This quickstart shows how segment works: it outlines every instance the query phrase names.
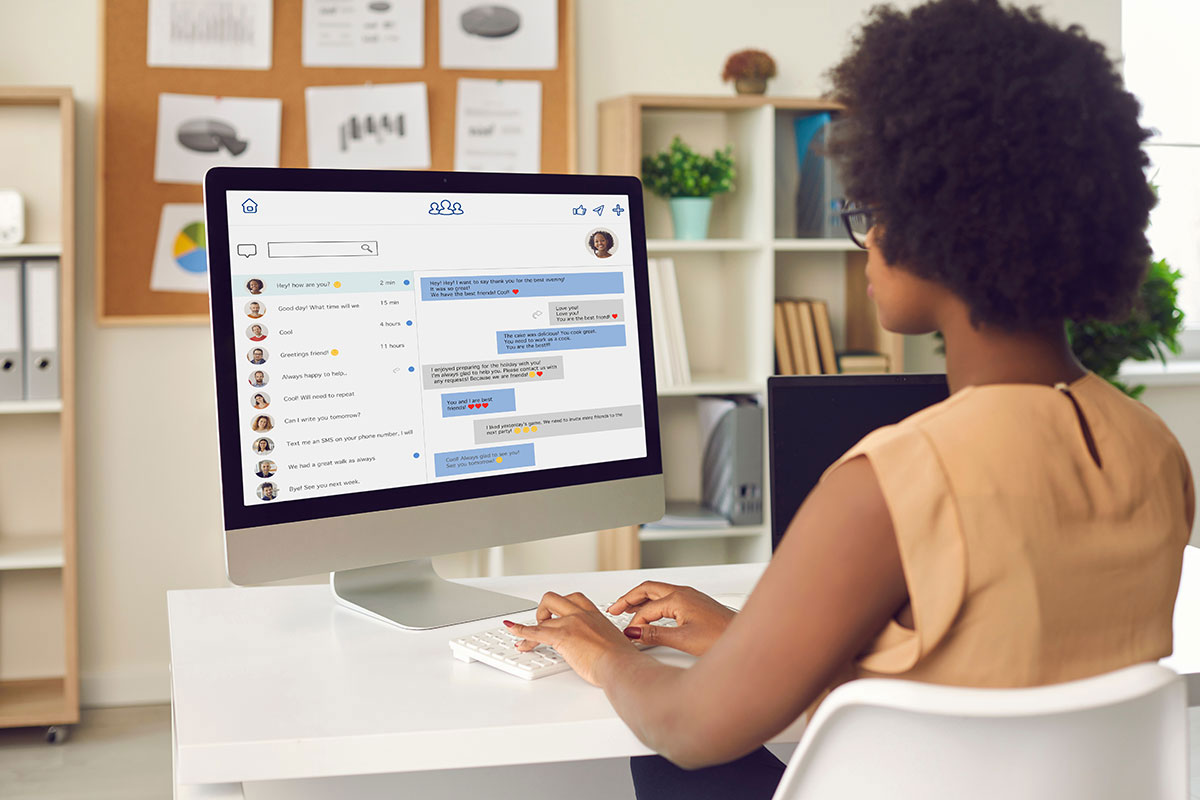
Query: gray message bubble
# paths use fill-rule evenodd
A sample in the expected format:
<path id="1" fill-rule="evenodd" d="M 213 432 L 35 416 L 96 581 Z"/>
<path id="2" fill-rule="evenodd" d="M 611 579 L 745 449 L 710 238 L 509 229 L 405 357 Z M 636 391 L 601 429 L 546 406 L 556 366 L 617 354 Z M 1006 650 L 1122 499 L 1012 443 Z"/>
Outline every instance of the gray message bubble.
<path id="1" fill-rule="evenodd" d="M 515 358 L 423 365 L 424 389 L 443 389 L 457 386 L 561 380 L 564 376 L 562 356 L 548 356 L 536 358 Z"/>
<path id="2" fill-rule="evenodd" d="M 556 301 L 549 303 L 549 320 L 551 324 L 561 325 L 566 324 L 604 322 L 623 322 L 625 319 L 623 311 L 623 300 L 619 298 L 611 299 L 590 300 L 563 302 Z"/>
<path id="3" fill-rule="evenodd" d="M 576 411 L 518 415 L 489 419 L 474 420 L 475 444 L 487 444 L 584 433 L 610 431 L 643 427 L 643 418 L 641 405 L 582 410 Z"/>

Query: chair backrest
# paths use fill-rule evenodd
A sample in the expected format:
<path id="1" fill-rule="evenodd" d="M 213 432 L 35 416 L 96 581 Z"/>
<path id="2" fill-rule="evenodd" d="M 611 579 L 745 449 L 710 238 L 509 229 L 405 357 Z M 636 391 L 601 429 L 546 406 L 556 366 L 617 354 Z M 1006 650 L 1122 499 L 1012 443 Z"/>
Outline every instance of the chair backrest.
<path id="1" fill-rule="evenodd" d="M 810 722 L 774 796 L 774 800 L 918 800 L 950 799 L 1000 800 L 1188 800 L 1187 692 L 1182 678 L 1170 670 L 1150 662 L 1070 683 L 1024 689 L 978 689 L 938 686 L 894 679 L 865 679 L 842 685 L 827 697 Z"/>

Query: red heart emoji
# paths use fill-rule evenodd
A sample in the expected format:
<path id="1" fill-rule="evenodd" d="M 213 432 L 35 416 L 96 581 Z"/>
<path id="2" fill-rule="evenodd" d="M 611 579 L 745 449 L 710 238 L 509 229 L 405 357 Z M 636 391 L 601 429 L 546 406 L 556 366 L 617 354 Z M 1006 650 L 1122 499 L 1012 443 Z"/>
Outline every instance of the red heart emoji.
<path id="1" fill-rule="evenodd" d="M 544 373 L 541 371 L 539 371 L 535 374 L 540 377 Z"/>
<path id="2" fill-rule="evenodd" d="M 468 407 L 470 409 L 474 409 L 476 406 L 473 404 L 469 404 Z"/>
<path id="3" fill-rule="evenodd" d="M 487 408 L 489 404 L 489 403 L 484 402 L 482 405 L 483 408 Z"/>
<path id="4" fill-rule="evenodd" d="M 618 317 L 618 313 L 614 313 L 611 315 L 613 319 L 616 319 Z"/>
<path id="5" fill-rule="evenodd" d="M 514 294 L 518 294 L 520 290 L 516 289 L 512 289 L 512 293 Z"/>

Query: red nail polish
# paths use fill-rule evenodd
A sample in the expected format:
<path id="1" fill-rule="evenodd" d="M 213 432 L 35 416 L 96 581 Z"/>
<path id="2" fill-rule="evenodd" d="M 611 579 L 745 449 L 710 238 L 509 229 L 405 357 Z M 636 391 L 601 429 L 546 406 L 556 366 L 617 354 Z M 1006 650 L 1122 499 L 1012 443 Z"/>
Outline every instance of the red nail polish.
<path id="1" fill-rule="evenodd" d="M 512 627 L 516 624 L 512 622 L 507 620 L 503 620 L 503 624 L 510 628 Z"/>
<path id="2" fill-rule="evenodd" d="M 640 639 L 642 635 L 641 627 L 635 626 L 626 627 L 623 632 L 625 636 L 631 639 L 636 640 Z"/>

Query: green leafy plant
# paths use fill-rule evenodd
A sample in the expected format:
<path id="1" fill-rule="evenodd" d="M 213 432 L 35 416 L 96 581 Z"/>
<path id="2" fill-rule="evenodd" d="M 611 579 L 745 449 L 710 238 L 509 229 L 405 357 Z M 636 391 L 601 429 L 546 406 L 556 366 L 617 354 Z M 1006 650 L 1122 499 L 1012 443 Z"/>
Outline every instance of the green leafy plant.
<path id="1" fill-rule="evenodd" d="M 666 198 L 689 197 L 709 197 L 733 190 L 733 180 L 736 176 L 731 146 L 715 151 L 711 157 L 696 153 L 676 135 L 667 151 L 644 157 L 642 163 L 642 177 L 645 184 L 653 193 Z"/>
<path id="2" fill-rule="evenodd" d="M 1178 292 L 1176 284 L 1182 275 L 1161 259 L 1152 263 L 1130 314 L 1126 319 L 1115 323 L 1092 320 L 1067 323 L 1067 332 L 1073 350 L 1084 366 L 1101 376 L 1133 398 L 1139 398 L 1145 386 L 1129 387 L 1116 377 L 1122 362 L 1127 359 L 1146 360 L 1157 358 L 1165 364 L 1167 351 L 1178 354 L 1180 350 L 1178 336 L 1182 329 L 1184 314 L 1176 305 Z"/>

